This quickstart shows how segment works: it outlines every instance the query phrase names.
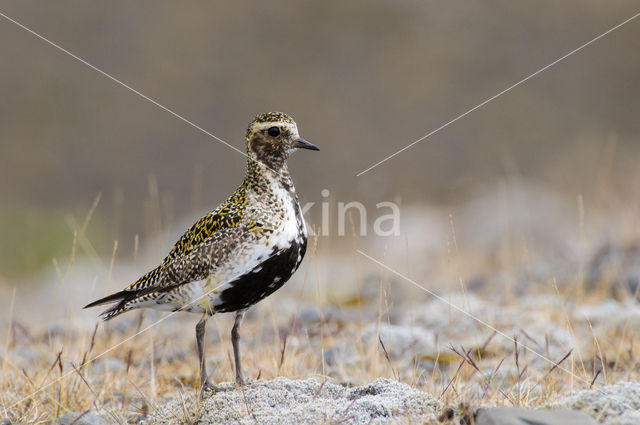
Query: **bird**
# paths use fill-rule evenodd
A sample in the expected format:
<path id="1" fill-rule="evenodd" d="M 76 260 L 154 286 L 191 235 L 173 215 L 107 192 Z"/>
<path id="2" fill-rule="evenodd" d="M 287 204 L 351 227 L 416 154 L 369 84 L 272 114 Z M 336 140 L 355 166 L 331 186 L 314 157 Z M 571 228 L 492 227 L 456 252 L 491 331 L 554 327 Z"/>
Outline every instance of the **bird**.
<path id="1" fill-rule="evenodd" d="M 181 236 L 161 263 L 124 289 L 88 304 L 84 308 L 107 304 L 112 305 L 99 315 L 106 321 L 132 309 L 145 308 L 173 311 L 185 311 L 203 315 L 195 328 L 197 350 L 199 360 L 201 392 L 219 390 L 210 381 L 206 370 L 204 339 L 207 319 L 217 313 L 234 313 L 231 340 L 234 356 L 236 386 L 244 386 L 240 352 L 240 327 L 246 310 L 282 287 L 298 269 L 305 255 L 307 244 L 307 230 L 300 204 L 287 164 L 290 155 L 300 149 L 319 151 L 318 147 L 300 137 L 296 123 L 291 116 L 281 112 L 268 112 L 256 116 L 249 124 L 245 135 L 247 163 L 245 178 L 238 188 L 221 204 L 196 222 Z"/>

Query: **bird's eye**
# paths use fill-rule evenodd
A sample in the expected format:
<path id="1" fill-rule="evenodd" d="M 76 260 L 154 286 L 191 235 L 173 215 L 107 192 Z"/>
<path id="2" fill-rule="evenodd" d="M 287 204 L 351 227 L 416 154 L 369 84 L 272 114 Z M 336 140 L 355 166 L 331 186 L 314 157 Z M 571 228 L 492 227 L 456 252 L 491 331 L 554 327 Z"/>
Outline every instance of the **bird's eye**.
<path id="1" fill-rule="evenodd" d="M 275 127 L 270 127 L 267 131 L 270 136 L 275 137 L 279 136 L 281 132 L 279 127 L 273 126 Z"/>

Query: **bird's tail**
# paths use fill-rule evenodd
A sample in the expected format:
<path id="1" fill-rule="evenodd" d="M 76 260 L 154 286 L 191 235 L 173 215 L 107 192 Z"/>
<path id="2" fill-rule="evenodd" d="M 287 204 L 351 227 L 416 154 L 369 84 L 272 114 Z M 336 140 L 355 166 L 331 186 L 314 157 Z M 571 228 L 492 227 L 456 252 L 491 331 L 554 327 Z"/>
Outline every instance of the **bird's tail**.
<path id="1" fill-rule="evenodd" d="M 137 297 L 137 291 L 125 290 L 112 294 L 97 300 L 83 307 L 84 308 L 89 308 L 105 304 L 115 303 L 115 305 L 100 313 L 101 318 L 106 321 L 118 315 L 127 311 L 131 308 L 129 303 Z"/>
<path id="2" fill-rule="evenodd" d="M 89 308 L 100 305 L 114 303 L 115 305 L 99 314 L 105 321 L 110 319 L 135 307 L 136 301 L 139 301 L 139 297 L 156 291 L 153 284 L 160 278 L 160 274 L 161 266 L 147 273 L 123 290 L 105 297 L 97 300 L 85 306 L 84 308 Z"/>

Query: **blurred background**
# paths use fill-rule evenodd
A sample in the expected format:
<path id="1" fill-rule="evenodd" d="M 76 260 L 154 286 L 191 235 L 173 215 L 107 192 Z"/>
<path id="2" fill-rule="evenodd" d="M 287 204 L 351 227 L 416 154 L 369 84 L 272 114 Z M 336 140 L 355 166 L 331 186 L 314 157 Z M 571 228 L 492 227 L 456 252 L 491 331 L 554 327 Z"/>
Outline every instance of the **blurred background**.
<path id="1" fill-rule="evenodd" d="M 357 200 L 368 207 L 368 237 L 337 237 L 335 228 L 314 240 L 315 272 L 320 282 L 352 287 L 354 279 L 366 282 L 366 273 L 358 269 L 354 246 L 381 258 L 398 257 L 393 265 L 431 282 L 514 268 L 532 270 L 555 264 L 552 275 L 567 264 L 584 264 L 610 241 L 633 244 L 638 235 L 640 196 L 640 19 L 629 23 L 385 163 L 357 178 L 361 171 L 637 13 L 637 1 L 421 1 L 227 2 L 115 1 L 107 2 L 2 0 L 0 11 L 242 150 L 246 125 L 255 114 L 274 109 L 293 114 L 302 136 L 321 147 L 320 153 L 298 152 L 289 162 L 302 202 L 315 202 L 307 217 L 311 226 L 321 226 L 321 203 L 348 202 Z M 90 287 L 97 297 L 122 286 L 162 258 L 175 238 L 203 212 L 216 206 L 242 181 L 246 158 L 1 17 L 0 20 L 0 284 L 5 295 L 46 281 L 67 279 L 68 264 L 87 262 L 87 273 L 77 272 L 72 292 Z M 392 201 L 401 206 L 401 236 L 383 238 L 371 234 L 376 202 Z M 453 252 L 461 262 L 453 273 L 437 272 L 450 266 Z M 90 300 L 83 295 L 71 310 Z"/>

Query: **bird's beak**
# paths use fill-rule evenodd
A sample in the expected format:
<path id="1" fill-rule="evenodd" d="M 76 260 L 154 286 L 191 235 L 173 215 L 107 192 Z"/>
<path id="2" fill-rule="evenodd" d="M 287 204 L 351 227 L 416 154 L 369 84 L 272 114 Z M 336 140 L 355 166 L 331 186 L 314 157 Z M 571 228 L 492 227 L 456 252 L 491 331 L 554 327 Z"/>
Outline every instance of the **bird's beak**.
<path id="1" fill-rule="evenodd" d="M 314 145 L 307 141 L 301 138 L 297 138 L 299 139 L 294 140 L 292 145 L 296 148 L 303 149 L 318 151 L 321 150 L 315 145 Z"/>

